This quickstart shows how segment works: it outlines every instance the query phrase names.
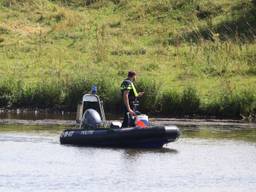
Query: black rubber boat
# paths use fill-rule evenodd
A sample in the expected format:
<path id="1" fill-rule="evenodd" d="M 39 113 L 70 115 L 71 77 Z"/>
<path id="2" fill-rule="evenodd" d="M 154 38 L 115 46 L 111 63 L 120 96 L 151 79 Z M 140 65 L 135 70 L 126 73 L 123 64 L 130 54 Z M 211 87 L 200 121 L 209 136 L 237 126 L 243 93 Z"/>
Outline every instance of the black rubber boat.
<path id="1" fill-rule="evenodd" d="M 82 146 L 110 147 L 141 148 L 161 148 L 163 145 L 175 141 L 179 137 L 180 133 L 176 126 L 153 126 L 155 127 L 141 128 L 136 127 L 130 128 L 118 128 L 114 129 L 108 128 L 101 128 L 92 130 L 84 129 L 68 129 L 63 132 L 60 138 L 60 142 L 63 144 L 70 144 Z"/>
<path id="2" fill-rule="evenodd" d="M 149 125 L 141 127 L 140 125 L 136 125 L 132 127 L 126 128 L 121 128 L 121 122 L 107 122 L 105 118 L 103 103 L 100 99 L 96 94 L 85 94 L 82 100 L 82 104 L 78 108 L 78 114 L 77 119 L 80 123 L 80 128 L 71 129 L 67 129 L 61 134 L 60 139 L 60 144 L 68 144 L 80 146 L 108 147 L 135 148 L 161 148 L 165 144 L 177 140 L 180 135 L 179 127 L 173 126 L 157 126 Z"/>

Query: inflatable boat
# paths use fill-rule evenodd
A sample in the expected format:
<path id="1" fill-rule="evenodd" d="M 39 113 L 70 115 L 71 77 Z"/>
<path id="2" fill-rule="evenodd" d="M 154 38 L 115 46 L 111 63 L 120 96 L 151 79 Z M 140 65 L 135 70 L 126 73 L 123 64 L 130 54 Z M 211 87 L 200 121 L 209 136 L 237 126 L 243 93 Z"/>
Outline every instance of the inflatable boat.
<path id="1" fill-rule="evenodd" d="M 173 126 L 156 126 L 149 124 L 148 120 L 146 115 L 138 115 L 135 119 L 133 125 L 130 127 L 125 128 L 121 128 L 121 122 L 112 122 L 106 121 L 103 105 L 103 103 L 100 99 L 96 94 L 84 94 L 81 105 L 78 108 L 78 120 L 80 124 L 79 128 L 69 129 L 64 130 L 60 137 L 60 144 L 68 144 L 80 146 L 105 147 L 138 148 L 161 148 L 165 144 L 176 141 L 180 135 L 179 127 Z"/>

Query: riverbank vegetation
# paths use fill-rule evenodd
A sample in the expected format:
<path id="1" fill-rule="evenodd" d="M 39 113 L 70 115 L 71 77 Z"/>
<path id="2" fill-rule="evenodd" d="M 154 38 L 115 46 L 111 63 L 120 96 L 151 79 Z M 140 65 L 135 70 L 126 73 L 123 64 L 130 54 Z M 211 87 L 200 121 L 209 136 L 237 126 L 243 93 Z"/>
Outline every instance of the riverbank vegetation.
<path id="1" fill-rule="evenodd" d="M 20 107 L 74 110 L 83 93 L 89 90 L 92 84 L 96 84 L 109 112 L 118 112 L 120 100 L 119 85 L 129 69 L 135 70 L 139 73 L 138 89 L 146 92 L 145 97 L 141 99 L 142 111 L 169 116 L 214 116 L 226 118 L 241 118 L 254 119 L 256 111 L 256 6 L 253 0 L 240 1 L 236 0 L 161 0 L 157 1 L 153 0 L 42 0 L 35 1 L 24 0 L 0 0 L 0 106 L 15 108 Z"/>

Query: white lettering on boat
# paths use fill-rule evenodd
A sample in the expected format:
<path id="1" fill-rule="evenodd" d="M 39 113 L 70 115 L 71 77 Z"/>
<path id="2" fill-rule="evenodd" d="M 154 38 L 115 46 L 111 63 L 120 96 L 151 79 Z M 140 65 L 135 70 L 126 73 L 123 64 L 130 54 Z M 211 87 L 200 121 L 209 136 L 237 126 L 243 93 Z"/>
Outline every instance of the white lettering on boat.
<path id="1" fill-rule="evenodd" d="M 60 137 L 72 137 L 74 133 L 74 131 L 66 131 L 60 135 L 62 136 Z M 83 135 L 90 135 L 94 134 L 94 131 L 90 130 L 84 130 L 86 131 L 81 131 L 80 134 Z"/>
<path id="2" fill-rule="evenodd" d="M 66 131 L 65 133 L 64 131 L 63 137 L 72 137 L 74 133 L 74 131 Z"/>
<path id="3" fill-rule="evenodd" d="M 86 131 L 81 131 L 81 134 L 84 135 L 91 135 L 95 132 L 91 130 L 84 130 Z"/>

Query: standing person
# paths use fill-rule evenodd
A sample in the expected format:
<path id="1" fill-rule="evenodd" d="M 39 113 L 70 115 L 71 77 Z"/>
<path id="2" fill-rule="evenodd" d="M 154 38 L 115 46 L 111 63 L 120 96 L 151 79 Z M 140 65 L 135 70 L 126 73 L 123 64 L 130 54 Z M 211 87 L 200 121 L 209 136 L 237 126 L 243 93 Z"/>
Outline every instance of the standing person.
<path id="1" fill-rule="evenodd" d="M 128 77 L 123 81 L 121 85 L 122 101 L 124 116 L 123 120 L 122 127 L 128 127 L 129 118 L 132 116 L 136 116 L 134 109 L 133 103 L 137 97 L 143 96 L 144 92 L 137 92 L 135 87 L 133 83 L 136 79 L 136 72 L 132 71 L 129 71 L 128 73 Z"/>

